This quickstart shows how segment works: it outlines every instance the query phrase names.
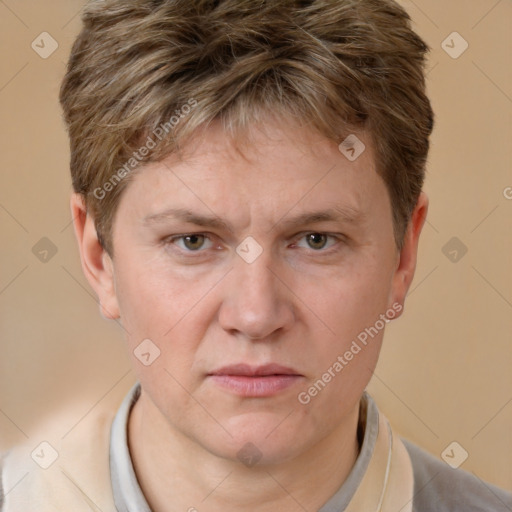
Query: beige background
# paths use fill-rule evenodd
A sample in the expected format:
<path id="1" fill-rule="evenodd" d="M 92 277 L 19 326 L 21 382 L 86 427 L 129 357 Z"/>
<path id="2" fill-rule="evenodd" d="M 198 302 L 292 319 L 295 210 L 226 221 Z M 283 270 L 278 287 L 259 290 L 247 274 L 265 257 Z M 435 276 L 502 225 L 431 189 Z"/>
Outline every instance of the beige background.
<path id="1" fill-rule="evenodd" d="M 426 187 L 431 199 L 429 222 L 424 231 L 417 274 L 406 305 L 406 315 L 388 327 L 384 349 L 370 389 L 382 408 L 401 433 L 438 456 L 454 440 L 470 454 L 462 467 L 502 487 L 512 488 L 512 343 L 512 238 L 512 131 L 512 69 L 510 64 L 512 5 L 511 0 L 402 0 L 418 30 L 432 47 L 428 87 L 437 116 Z M 71 43 L 78 30 L 81 1 L 59 0 L 48 2 L 0 0 L 0 70 L 1 154 L 0 215 L 2 242 L 0 269 L 0 450 L 27 439 L 36 447 L 42 440 L 34 427 L 47 421 L 46 441 L 62 438 L 99 402 L 124 393 L 133 380 L 119 327 L 100 318 L 96 301 L 81 272 L 70 222 L 67 140 L 57 102 L 58 89 Z M 30 44 L 43 30 L 50 33 L 60 46 L 48 59 L 40 58 Z M 451 58 L 440 45 L 455 30 L 469 43 L 469 49 L 457 59 Z M 59 251 L 45 263 L 36 258 L 31 249 L 43 236 L 49 238 Z M 453 236 L 469 249 L 455 264 L 441 250 Z"/>

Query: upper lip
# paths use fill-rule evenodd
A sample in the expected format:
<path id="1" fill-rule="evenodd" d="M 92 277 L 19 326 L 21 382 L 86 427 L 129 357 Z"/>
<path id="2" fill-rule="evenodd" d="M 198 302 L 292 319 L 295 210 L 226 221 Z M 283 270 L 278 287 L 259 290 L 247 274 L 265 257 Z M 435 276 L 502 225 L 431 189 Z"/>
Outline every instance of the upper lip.
<path id="1" fill-rule="evenodd" d="M 252 366 L 248 364 L 240 363 L 222 367 L 210 373 L 209 375 L 218 375 L 241 376 L 259 376 L 282 375 L 302 375 L 294 369 L 279 364 L 273 363 L 257 366 Z"/>

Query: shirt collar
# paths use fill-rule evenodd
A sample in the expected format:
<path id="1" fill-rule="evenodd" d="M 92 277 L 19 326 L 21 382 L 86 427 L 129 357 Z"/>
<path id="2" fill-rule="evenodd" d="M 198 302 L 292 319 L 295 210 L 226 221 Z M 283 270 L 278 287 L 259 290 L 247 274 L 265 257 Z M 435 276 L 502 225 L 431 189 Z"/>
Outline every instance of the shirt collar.
<path id="1" fill-rule="evenodd" d="M 110 438 L 110 473 L 115 505 L 118 512 L 152 512 L 143 494 L 136 477 L 129 450 L 128 439 L 128 420 L 132 408 L 140 396 L 140 386 L 138 382 L 128 393 L 115 416 L 111 429 Z M 378 433 L 379 415 L 378 410 L 372 398 L 365 392 L 362 397 L 360 411 L 360 421 L 364 430 L 360 453 L 348 477 L 339 489 L 318 512 L 339 512 L 345 510 L 355 493 L 363 478 L 373 453 Z"/>
<path id="2" fill-rule="evenodd" d="M 114 419 L 111 430 L 110 439 L 110 470 L 114 501 L 118 512 L 152 512 L 143 494 L 136 477 L 129 450 L 128 439 L 128 420 L 132 408 L 140 396 L 140 385 L 138 382 L 130 391 L 123 401 Z"/>

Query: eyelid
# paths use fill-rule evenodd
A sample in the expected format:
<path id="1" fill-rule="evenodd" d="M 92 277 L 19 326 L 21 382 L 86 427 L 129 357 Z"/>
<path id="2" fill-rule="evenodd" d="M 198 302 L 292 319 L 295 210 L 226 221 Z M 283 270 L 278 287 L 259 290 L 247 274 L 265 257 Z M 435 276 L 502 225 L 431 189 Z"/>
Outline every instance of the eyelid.
<path id="1" fill-rule="evenodd" d="M 163 239 L 163 243 L 166 245 L 173 245 L 177 246 L 179 250 L 185 253 L 192 254 L 198 254 L 212 248 L 213 244 L 212 235 L 208 233 L 200 232 L 191 232 L 189 233 L 185 233 L 168 236 Z M 208 247 L 202 247 L 194 251 L 186 248 L 179 247 L 175 242 L 177 240 L 182 240 L 189 236 L 201 236 L 205 238 L 205 240 L 209 240 L 212 246 Z"/>
<path id="2" fill-rule="evenodd" d="M 189 236 L 204 236 L 206 240 L 209 240 L 212 245 L 209 247 L 203 248 L 203 247 L 195 251 L 177 246 L 181 252 L 186 253 L 190 255 L 199 254 L 215 247 L 214 242 L 215 235 L 205 232 L 187 232 L 168 236 L 163 239 L 163 243 L 166 245 L 177 245 L 174 241 L 183 239 Z M 292 239 L 293 240 L 292 245 L 297 245 L 298 242 L 307 236 L 313 234 L 319 234 L 324 235 L 335 241 L 330 246 L 317 250 L 309 248 L 312 252 L 323 253 L 327 253 L 339 243 L 347 242 L 346 237 L 342 234 L 335 234 L 327 232 L 310 230 L 311 231 L 304 231 L 295 235 Z"/>
<path id="3" fill-rule="evenodd" d="M 300 233 L 294 237 L 293 245 L 297 245 L 299 241 L 312 234 L 317 234 L 324 235 L 335 242 L 325 248 L 315 250 L 309 247 L 312 252 L 321 253 L 327 253 L 334 247 L 339 243 L 345 242 L 345 237 L 340 234 L 334 234 L 326 232 L 320 231 L 316 231 L 312 230 L 314 231 L 309 231 Z"/>

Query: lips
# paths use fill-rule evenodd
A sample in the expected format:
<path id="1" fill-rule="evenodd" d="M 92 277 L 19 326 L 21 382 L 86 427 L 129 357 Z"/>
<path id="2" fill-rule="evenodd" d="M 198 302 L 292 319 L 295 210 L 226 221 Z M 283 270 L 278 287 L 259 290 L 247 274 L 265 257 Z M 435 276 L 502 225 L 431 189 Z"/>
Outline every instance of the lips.
<path id="1" fill-rule="evenodd" d="M 273 363 L 260 366 L 253 366 L 245 364 L 238 364 L 226 366 L 214 371 L 208 375 L 209 379 L 224 390 L 236 395 L 243 397 L 263 398 L 274 396 L 296 384 L 305 377 L 292 368 Z"/>
<path id="2" fill-rule="evenodd" d="M 225 375 L 236 376 L 259 377 L 282 375 L 294 375 L 301 376 L 301 374 L 293 369 L 274 363 L 264 365 L 255 367 L 245 364 L 237 364 L 223 367 L 211 373 L 210 375 Z"/>

